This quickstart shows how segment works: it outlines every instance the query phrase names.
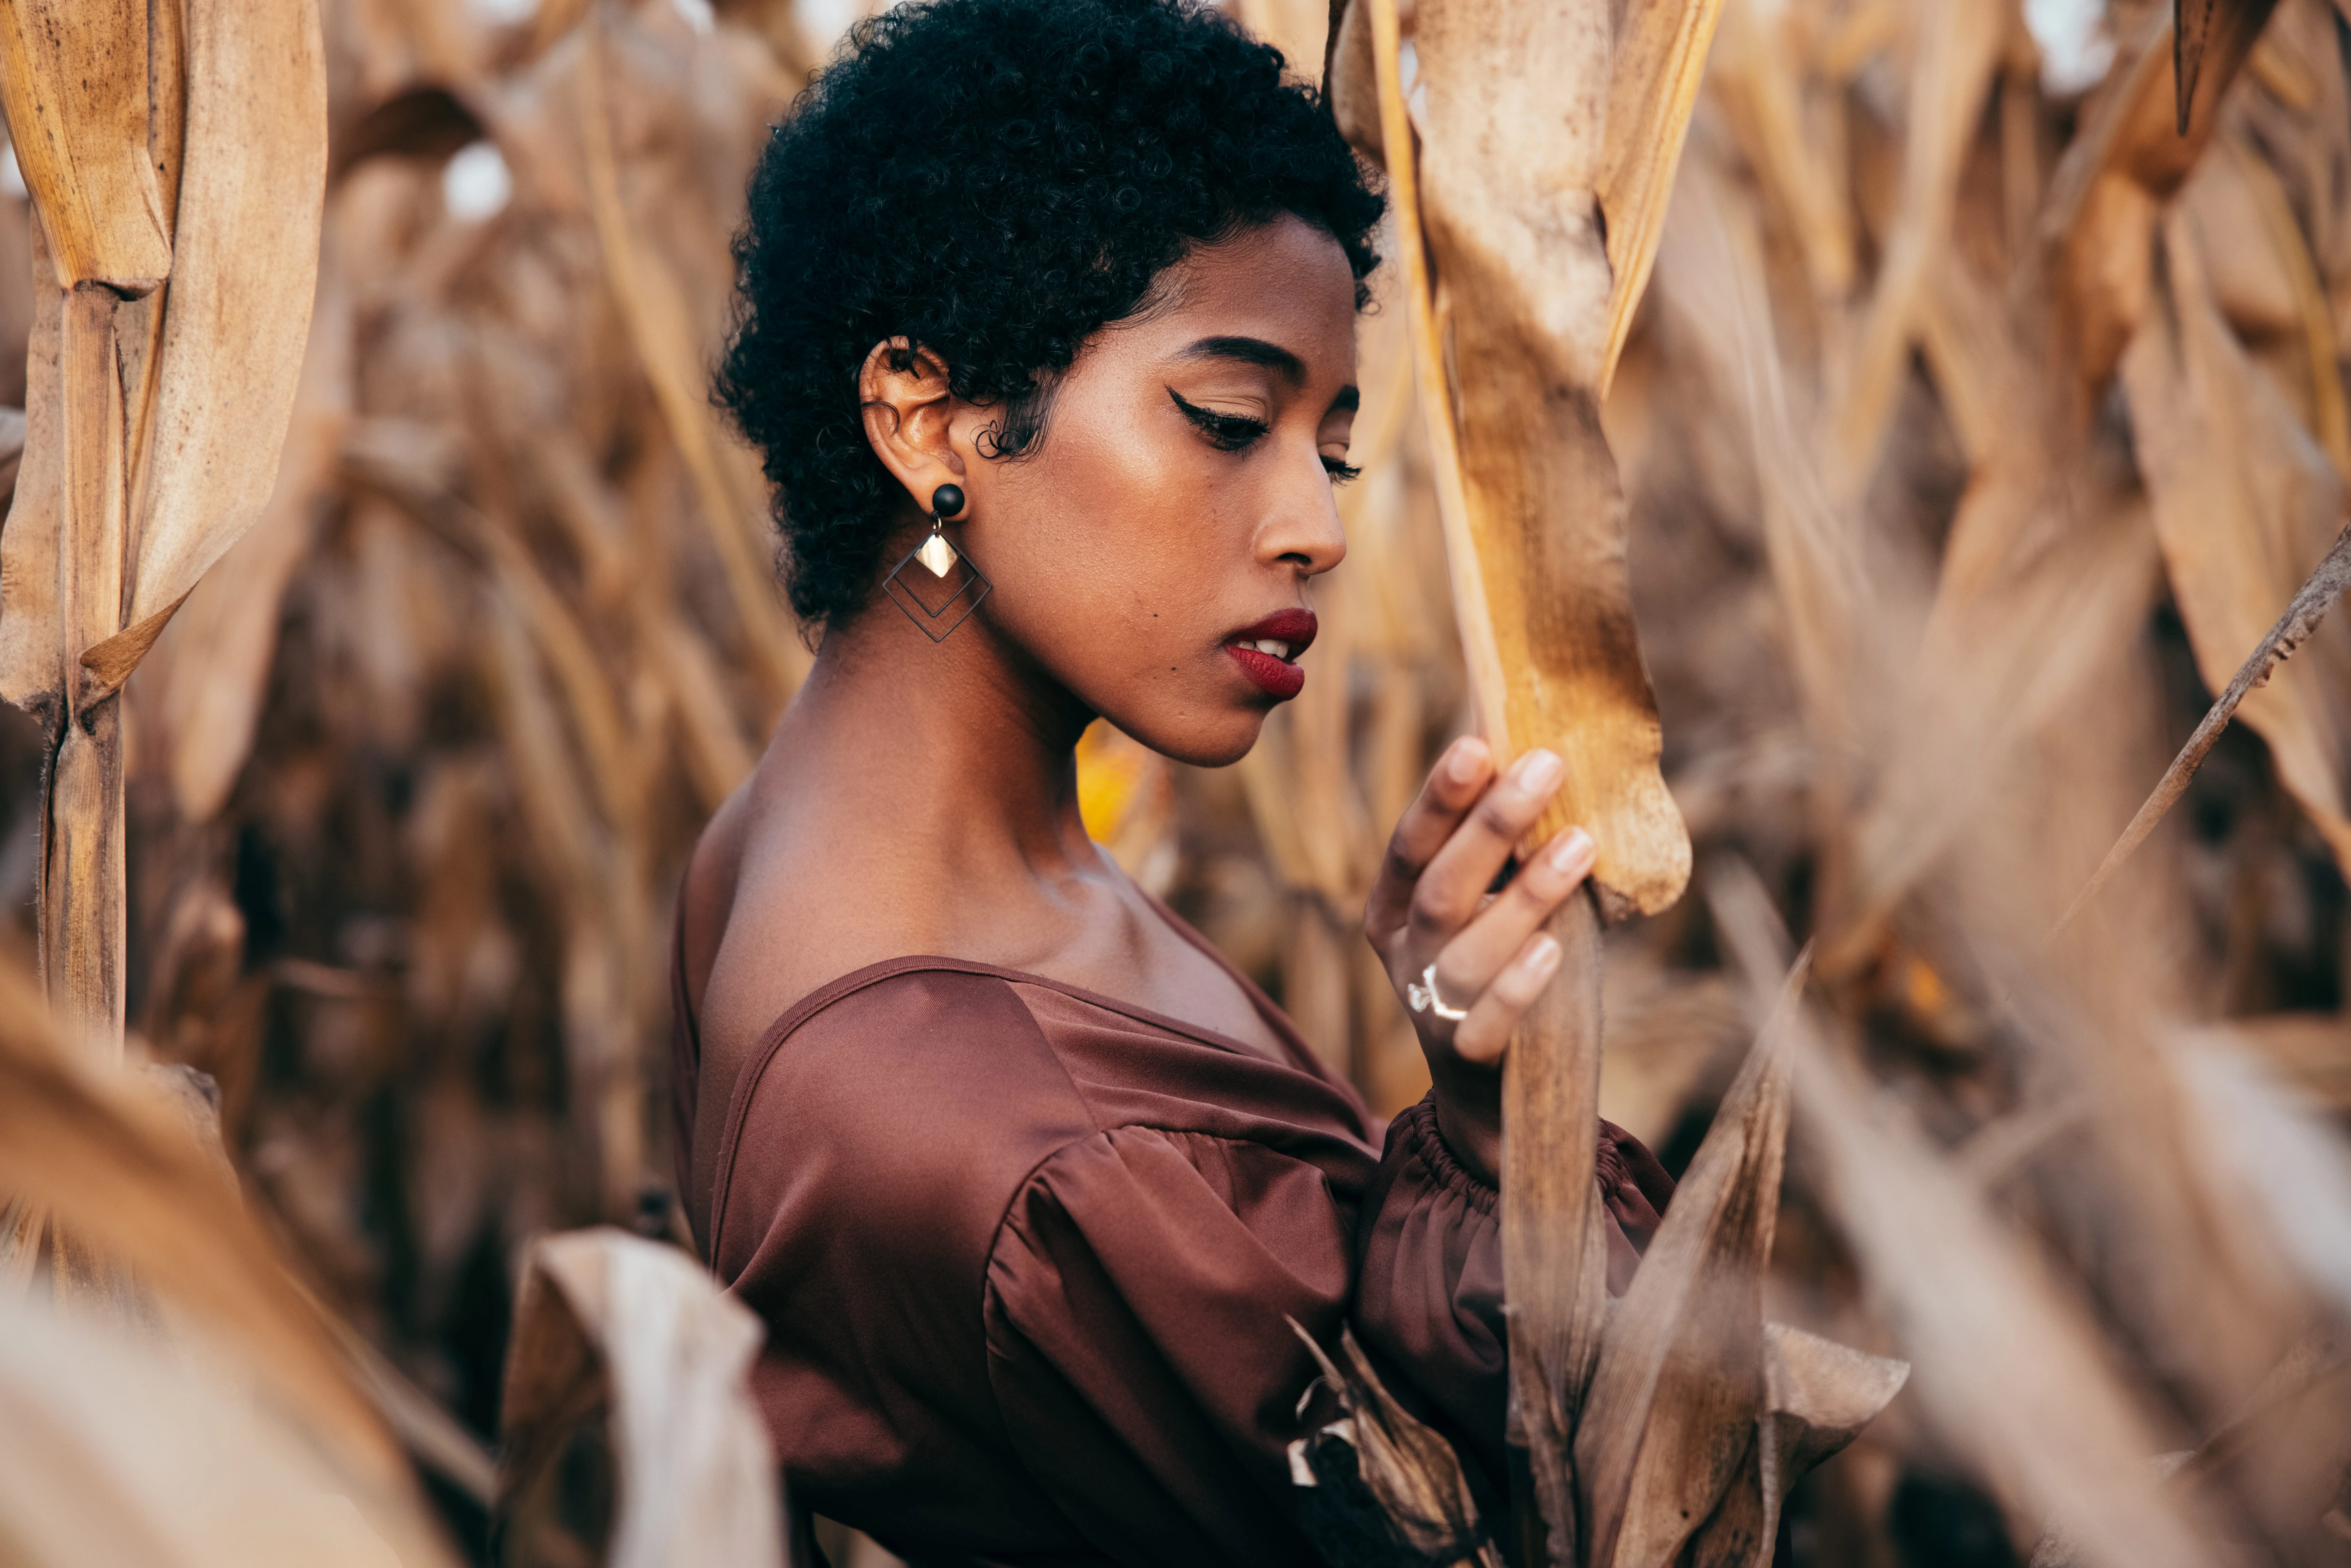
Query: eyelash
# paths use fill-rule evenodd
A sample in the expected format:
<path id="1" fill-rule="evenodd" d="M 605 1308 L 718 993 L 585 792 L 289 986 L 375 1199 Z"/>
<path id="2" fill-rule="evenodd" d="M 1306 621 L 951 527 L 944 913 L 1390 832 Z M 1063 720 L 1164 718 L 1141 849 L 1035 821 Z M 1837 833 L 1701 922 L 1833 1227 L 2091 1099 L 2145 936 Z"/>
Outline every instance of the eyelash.
<path id="1" fill-rule="evenodd" d="M 1244 416 L 1225 413 L 1194 405 L 1170 388 L 1169 395 L 1180 412 L 1204 434 L 1219 451 L 1237 452 L 1244 449 L 1269 433 L 1267 423 Z M 1323 465 L 1334 485 L 1343 485 L 1360 476 L 1361 468 L 1339 460 L 1323 458 Z"/>

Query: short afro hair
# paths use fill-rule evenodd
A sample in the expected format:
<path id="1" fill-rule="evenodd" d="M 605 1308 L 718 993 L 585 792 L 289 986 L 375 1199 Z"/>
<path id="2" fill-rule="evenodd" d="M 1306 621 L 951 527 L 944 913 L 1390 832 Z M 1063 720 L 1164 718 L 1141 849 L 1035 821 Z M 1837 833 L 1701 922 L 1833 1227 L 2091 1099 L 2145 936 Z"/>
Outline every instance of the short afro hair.
<path id="1" fill-rule="evenodd" d="M 856 382 L 875 343 L 903 337 L 939 355 L 957 397 L 1001 410 L 982 449 L 988 457 L 1015 457 L 1039 440 L 1048 386 L 1093 333 L 1144 307 L 1158 276 L 1193 247 L 1291 214 L 1330 234 L 1346 252 L 1362 307 L 1382 200 L 1311 88 L 1284 77 L 1282 56 L 1197 0 L 916 0 L 862 24 L 774 131 L 750 183 L 747 222 L 737 238 L 738 322 L 716 375 L 716 394 L 764 458 L 785 536 L 785 577 L 793 609 L 810 624 L 852 612 L 867 601 L 901 494 L 865 438 Z"/>

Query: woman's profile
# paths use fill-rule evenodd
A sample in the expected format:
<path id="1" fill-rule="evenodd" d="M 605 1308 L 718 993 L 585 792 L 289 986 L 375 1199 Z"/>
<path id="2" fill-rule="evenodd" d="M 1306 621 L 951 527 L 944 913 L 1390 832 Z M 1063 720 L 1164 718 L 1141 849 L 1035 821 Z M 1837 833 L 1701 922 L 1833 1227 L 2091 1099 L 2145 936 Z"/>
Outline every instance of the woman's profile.
<path id="1" fill-rule="evenodd" d="M 1311 89 L 1284 78 L 1280 57 L 1192 0 L 923 0 L 864 24 L 775 132 L 754 179 L 740 253 L 741 317 L 719 390 L 776 485 L 791 602 L 820 639 L 814 668 L 755 771 L 705 831 L 681 895 L 675 964 L 680 1178 L 695 1238 L 715 1271 L 769 1329 L 755 1379 L 794 1503 L 863 1529 L 916 1564 L 1311 1563 L 1284 1456 L 1315 1369 L 1285 1318 L 1330 1343 L 1348 1322 L 1404 1396 L 1448 1437 L 1490 1499 L 1502 1477 L 1505 1385 L 1498 1234 L 1499 1068 L 1510 1030 L 1560 962 L 1544 919 L 1583 883 L 1593 846 L 1572 829 L 1514 866 L 1511 850 L 1560 785 L 1559 759 L 1535 751 L 1499 776 L 1479 742 L 1457 740 L 1396 828 L 1364 920 L 1426 1051 L 1435 1088 L 1384 1133 L 1265 997 L 1087 840 L 1078 814 L 1073 747 L 1097 717 L 1174 759 L 1214 768 L 1244 756 L 1269 712 L 1314 678 L 1312 587 L 1346 552 L 1335 504 L 1356 402 L 1354 340 L 1382 201 Z M 1607 1128 L 1599 1171 L 1618 1290 L 1671 1186 L 1645 1149 Z"/>

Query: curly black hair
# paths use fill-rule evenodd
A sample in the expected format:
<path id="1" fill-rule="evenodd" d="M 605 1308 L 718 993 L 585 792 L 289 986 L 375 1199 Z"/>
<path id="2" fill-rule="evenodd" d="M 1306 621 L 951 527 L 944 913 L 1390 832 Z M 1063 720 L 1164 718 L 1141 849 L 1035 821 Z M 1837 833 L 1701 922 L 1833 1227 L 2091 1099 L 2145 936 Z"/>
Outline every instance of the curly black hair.
<path id="1" fill-rule="evenodd" d="M 999 410 L 982 449 L 987 457 L 1016 457 L 1039 441 L 1050 385 L 1095 331 L 1144 308 L 1157 277 L 1192 247 L 1290 213 L 1332 235 L 1346 251 L 1362 307 L 1382 200 L 1311 88 L 1284 78 L 1282 56 L 1197 0 L 919 0 L 862 23 L 773 131 L 750 184 L 747 222 L 737 240 L 739 320 L 716 378 L 716 394 L 763 456 L 785 535 L 785 578 L 794 610 L 811 624 L 858 609 L 871 593 L 883 542 L 903 497 L 864 435 L 856 379 L 876 342 L 904 337 L 941 357 L 956 396 Z"/>

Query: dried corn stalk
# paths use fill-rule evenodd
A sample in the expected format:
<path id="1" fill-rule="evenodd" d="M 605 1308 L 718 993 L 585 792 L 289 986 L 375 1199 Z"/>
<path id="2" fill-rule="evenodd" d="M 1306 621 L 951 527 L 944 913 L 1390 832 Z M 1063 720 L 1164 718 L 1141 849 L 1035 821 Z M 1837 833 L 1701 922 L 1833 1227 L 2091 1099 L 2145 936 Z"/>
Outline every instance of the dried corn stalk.
<path id="1" fill-rule="evenodd" d="M 1670 177 L 1716 5 L 1643 6 L 1614 40 L 1607 5 L 1431 8 L 1416 13 L 1415 100 L 1425 101 L 1425 129 L 1412 126 L 1388 11 L 1372 10 L 1385 148 L 1425 147 L 1415 163 L 1389 155 L 1423 411 L 1429 421 L 1461 632 L 1481 731 L 1505 760 L 1537 744 L 1558 749 L 1570 765 L 1562 798 L 1535 831 L 1541 836 L 1582 822 L 1600 844 L 1594 880 L 1612 915 L 1661 910 L 1677 898 L 1688 873 L 1687 838 L 1656 768 L 1660 736 L 1633 626 L 1624 567 L 1625 505 L 1599 422 L 1599 394 L 1654 251 Z M 1546 128 L 1541 141 L 1501 153 L 1503 142 L 1527 125 Z"/>
<path id="2" fill-rule="evenodd" d="M 1593 902 L 1579 897 L 1554 925 L 1567 955 L 1549 994 L 1522 1028 L 1505 1071 L 1504 1239 L 1513 1406 L 1527 1443 L 1540 1516 L 1520 1500 L 1521 1548 L 1559 1563 L 1613 1561 L 1616 1498 L 1593 1492 L 1576 1455 L 1576 1427 L 1602 1345 L 1604 1249 L 1593 1182 L 1600 1039 L 1597 905 L 1610 915 L 1658 912 L 1677 900 L 1688 876 L 1689 841 L 1656 767 L 1662 738 L 1633 625 L 1625 560 L 1625 502 L 1599 412 L 1662 233 L 1665 205 L 1719 4 L 1474 6 L 1423 4 L 1415 14 L 1416 82 L 1405 84 L 1396 7 L 1376 0 L 1369 15 L 1381 146 L 1390 171 L 1416 368 L 1479 727 L 1502 759 L 1543 744 L 1567 759 L 1567 784 L 1536 836 L 1581 821 L 1599 842 Z"/>
<path id="3" fill-rule="evenodd" d="M 315 0 L 86 5 L 14 0 L 0 31 L 0 87 L 39 214 L 47 263 L 36 260 L 37 325 L 28 371 L 27 459 L 0 545 L 0 694 L 42 716 L 51 734 L 39 907 L 44 975 L 53 1003 L 100 1054 L 119 1049 L 124 1020 L 124 862 L 120 688 L 195 581 L 257 516 L 272 487 L 308 329 L 325 171 L 325 66 Z"/>
<path id="4" fill-rule="evenodd" d="M 2182 1450 L 2229 1434 L 2301 1322 L 2265 1285 L 2280 1260 L 2332 1281 L 2340 1219 L 2308 1176 L 2341 1137 L 2307 1118 L 2299 1139 L 2146 1046 L 2184 1013 L 2240 1074 L 2258 1058 L 2338 1112 L 2351 1093 L 2335 875 L 2261 747 L 2231 737 L 2045 975 L 2029 953 L 2205 707 L 2195 673 L 2243 657 L 2158 611 L 2168 570 L 2135 396 L 2082 384 L 2062 258 L 2037 252 L 2162 0 L 2113 6 L 2122 57 L 2099 86 L 2050 81 L 2008 16 L 1978 117 L 1961 128 L 1944 219 L 1907 189 L 1928 7 L 1894 0 L 1727 0 L 1646 309 L 1636 312 L 1601 413 L 1633 520 L 1625 541 L 1646 661 L 1668 726 L 1667 775 L 1701 859 L 1750 859 L 1823 955 L 1807 998 L 1829 1038 L 1865 1040 L 1877 1091 L 1917 1107 L 1917 1145 L 2068 1291 L 2109 1304 L 2080 1340 L 1944 1333 L 1988 1306 L 1928 1249 L 1881 1251 L 1886 1217 L 1919 1231 L 1921 1210 L 1792 1166 L 1766 1299 L 1813 1331 L 1912 1357 L 1918 1386 L 1790 1505 L 1799 1528 L 1890 1562 L 1917 1554 L 1895 1498 L 1956 1463 L 2031 1547 L 2041 1505 L 2013 1481 L 2069 1454 L 1991 1471 L 1969 1459 L 2035 1439 L 2004 1403 L 1945 1399 L 1943 1390 L 2072 1375 L 2076 1354 L 2163 1424 L 2141 1440 Z M 664 901 L 702 813 L 738 775 L 773 711 L 702 496 L 617 294 L 586 166 L 580 0 L 503 26 L 465 0 L 322 0 L 340 54 L 336 122 L 359 126 L 330 201 L 333 268 L 350 304 L 352 416 L 296 545 L 275 661 L 192 636 L 211 614 L 274 623 L 272 572 L 224 562 L 130 687 L 178 717 L 249 710 L 259 722 L 241 771 L 225 727 L 158 743 L 137 711 L 131 822 L 146 1038 L 220 1074 L 233 1148 L 314 1272 L 477 1420 L 495 1407 L 480 1337 L 505 1308 L 503 1260 L 528 1235 L 609 1218 L 664 1166 L 656 1115 L 637 1170 L 602 1132 L 659 1095 Z M 1362 872 L 1348 842 L 1391 821 L 1465 707 L 1431 456 L 1411 399 L 1384 397 L 1410 313 L 1395 298 L 1365 322 L 1360 483 L 1341 493 L 1350 561 L 1317 591 L 1349 698 L 1278 718 L 1254 771 L 1140 773 L 1113 835 L 1231 955 L 1277 992 L 1384 1111 L 1426 1087 L 1408 1023 L 1329 906 Z M 2330 0 L 2285 0 L 2231 78 L 2210 45 L 2192 99 L 2216 119 L 2168 208 L 2146 188 L 2072 253 L 2098 287 L 2140 297 L 2117 341 L 2152 326 L 2157 235 L 2185 220 L 2223 327 L 2315 450 L 2340 458 L 2342 301 L 2351 298 L 2346 107 Z M 786 0 L 722 0 L 707 33 L 666 3 L 597 10 L 605 120 L 631 255 L 657 256 L 688 317 L 663 372 L 686 390 L 714 350 L 744 168 L 828 32 Z M 1604 1108 L 1677 1165 L 1753 1036 L 1713 957 L 1725 933 L 1695 901 L 1610 936 Z M 2323 1458 L 2344 1430 L 2340 1398 L 2317 1397 L 2257 1456 L 2172 1486 L 2323 1562 Z M 1899 225 L 1920 214 L 1945 235 L 1915 291 L 1866 486 L 1834 499 L 1834 434 Z M 1834 1411 L 1792 1416 L 1823 1343 L 1768 1328 L 1761 1471 L 1844 1429 Z M 514 178 L 510 207 L 485 219 L 444 203 L 440 160 L 475 136 L 493 141 Z M 1341 28 L 1333 106 L 1359 144 L 1380 143 L 1367 5 Z M 2207 529 L 2217 580 L 2298 580 L 2272 517 L 2254 534 Z M 210 823 L 141 821 L 183 746 L 214 747 Z M 2146 140 L 2101 157 L 2126 178 L 2179 157 L 2173 72 L 2158 74 Z M 2340 708 L 2328 661 L 2298 655 L 2274 685 Z M 20 342 L 34 310 L 24 288 L 0 287 L 0 341 Z M 2173 390 L 2174 417 L 2216 430 L 2244 415 Z M 1295 3 L 1250 3 L 1251 24 L 1303 38 Z M 26 204 L 0 194 L 0 241 L 21 251 Z M 718 442 L 720 484 L 749 472 Z"/>

